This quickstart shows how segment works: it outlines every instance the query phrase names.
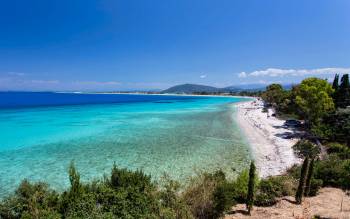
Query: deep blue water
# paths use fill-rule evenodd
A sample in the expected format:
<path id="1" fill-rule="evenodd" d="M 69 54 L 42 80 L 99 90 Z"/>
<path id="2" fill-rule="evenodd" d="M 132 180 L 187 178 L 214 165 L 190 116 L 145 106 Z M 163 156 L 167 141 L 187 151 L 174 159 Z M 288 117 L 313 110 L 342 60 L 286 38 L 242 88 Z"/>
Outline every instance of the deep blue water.
<path id="1" fill-rule="evenodd" d="M 93 104 L 123 103 L 140 102 L 160 101 L 164 100 L 168 101 L 177 100 L 175 101 L 184 100 L 188 100 L 202 98 L 206 98 L 204 97 L 178 96 L 162 95 L 141 95 L 119 94 L 97 94 L 67 93 L 39 92 L 0 92 L 0 108 L 17 108 L 28 107 L 49 106 L 70 105 Z"/>

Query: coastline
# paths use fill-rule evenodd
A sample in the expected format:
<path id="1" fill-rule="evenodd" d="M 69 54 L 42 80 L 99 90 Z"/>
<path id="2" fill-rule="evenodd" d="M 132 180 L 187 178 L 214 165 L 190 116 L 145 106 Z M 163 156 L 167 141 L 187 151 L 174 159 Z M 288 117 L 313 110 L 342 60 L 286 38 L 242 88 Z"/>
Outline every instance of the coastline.
<path id="1" fill-rule="evenodd" d="M 295 164 L 300 163 L 300 159 L 295 156 L 292 147 L 299 139 L 292 136 L 296 131 L 284 125 L 285 120 L 281 120 L 271 116 L 273 113 L 272 109 L 267 112 L 262 112 L 263 106 L 263 102 L 258 99 L 254 99 L 254 100 L 242 102 L 235 104 L 236 109 L 236 120 L 242 132 L 245 136 L 249 143 L 254 157 L 259 174 L 262 177 L 266 177 L 274 175 L 279 175 L 285 172 L 290 167 Z"/>
<path id="2" fill-rule="evenodd" d="M 81 94 L 104 94 L 111 95 L 115 94 L 130 95 L 146 95 L 165 96 L 185 96 L 204 97 L 217 97 L 236 98 L 240 98 L 253 99 L 257 97 L 245 96 L 227 95 L 208 95 L 190 94 L 185 94 L 167 93 L 152 93 L 134 92 L 129 92 L 125 93 L 121 92 L 83 92 L 77 91 L 75 92 L 53 92 L 56 93 L 62 93 Z"/>

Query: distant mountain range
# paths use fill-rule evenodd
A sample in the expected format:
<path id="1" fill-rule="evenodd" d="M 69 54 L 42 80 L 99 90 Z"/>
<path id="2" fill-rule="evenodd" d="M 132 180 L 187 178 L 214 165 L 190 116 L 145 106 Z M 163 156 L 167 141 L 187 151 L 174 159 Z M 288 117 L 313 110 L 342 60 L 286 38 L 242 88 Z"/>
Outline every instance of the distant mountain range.
<path id="1" fill-rule="evenodd" d="M 266 86 L 259 84 L 252 84 L 246 85 L 232 86 L 221 88 L 210 86 L 194 84 L 180 84 L 182 85 L 178 85 L 174 86 L 162 91 L 161 93 L 189 93 L 187 94 L 194 93 L 205 92 L 209 93 L 220 92 L 231 92 L 250 91 L 257 91 L 264 90 Z"/>

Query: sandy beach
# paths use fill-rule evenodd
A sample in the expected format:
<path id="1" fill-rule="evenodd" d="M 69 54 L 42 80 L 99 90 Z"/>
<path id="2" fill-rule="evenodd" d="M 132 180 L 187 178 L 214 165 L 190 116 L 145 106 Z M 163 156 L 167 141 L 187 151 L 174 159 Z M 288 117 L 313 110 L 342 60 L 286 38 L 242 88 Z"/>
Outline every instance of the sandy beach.
<path id="1" fill-rule="evenodd" d="M 260 177 L 266 177 L 272 175 L 279 175 L 294 164 L 301 161 L 294 155 L 292 147 L 298 140 L 294 135 L 297 131 L 296 131 L 289 127 L 285 126 L 285 120 L 278 119 L 271 115 L 275 112 L 271 109 L 267 112 L 263 112 L 263 101 L 256 99 L 254 100 L 235 104 L 237 111 L 237 122 L 242 131 L 246 136 L 251 148 Z"/>

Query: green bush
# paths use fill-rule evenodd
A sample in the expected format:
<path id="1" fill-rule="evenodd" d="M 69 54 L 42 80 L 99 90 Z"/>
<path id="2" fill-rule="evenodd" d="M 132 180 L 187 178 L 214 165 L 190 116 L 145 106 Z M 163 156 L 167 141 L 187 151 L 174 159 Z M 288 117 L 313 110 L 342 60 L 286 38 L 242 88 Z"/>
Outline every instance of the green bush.
<path id="1" fill-rule="evenodd" d="M 277 197 L 272 194 L 266 193 L 259 191 L 258 191 L 255 198 L 254 203 L 257 206 L 271 206 L 275 204 L 277 202 L 276 198 Z"/>
<path id="2" fill-rule="evenodd" d="M 96 180 L 88 183 L 82 183 L 78 172 L 72 164 L 69 170 L 69 178 L 72 186 L 60 194 L 51 189 L 44 183 L 31 183 L 25 179 L 15 192 L 0 202 L 0 218 L 8 219 L 27 218 L 53 219 L 64 218 L 70 219 L 85 218 L 98 219 L 111 218 L 183 218 L 187 219 L 198 218 L 218 218 L 237 203 L 246 203 L 248 180 L 249 175 L 247 170 L 241 172 L 235 180 L 227 180 L 224 173 L 220 170 L 213 173 L 202 173 L 192 179 L 186 187 L 181 187 L 179 183 L 168 178 L 164 178 L 162 185 L 156 185 L 149 176 L 140 171 L 132 171 L 118 168 L 114 165 L 109 175 L 100 180 Z M 323 161 L 315 161 L 314 177 L 311 181 L 309 195 L 316 195 L 320 186 L 332 186 L 350 189 L 350 160 L 340 159 L 335 152 Z M 260 180 L 256 179 L 256 185 L 255 205 L 268 206 L 274 204 L 279 197 L 291 195 L 295 193 L 297 182 L 293 176 L 300 177 L 300 166 L 296 166 L 288 170 L 288 176 L 275 176 Z"/>
<path id="3" fill-rule="evenodd" d="M 342 159 L 350 159 L 350 148 L 344 144 L 336 143 L 332 142 L 334 143 L 331 143 L 327 144 L 327 152 L 331 154 L 337 154 L 338 157 Z"/>
<path id="4" fill-rule="evenodd" d="M 184 200 L 191 210 L 192 214 L 195 218 L 214 218 L 219 214 L 215 209 L 214 196 L 214 192 L 218 186 L 222 183 L 226 181 L 225 174 L 221 171 L 217 171 L 214 173 L 204 173 L 200 174 L 196 177 L 194 177 L 186 188 L 182 195 L 182 199 Z"/>
<path id="5" fill-rule="evenodd" d="M 321 179 L 323 182 L 322 186 L 329 186 L 341 188 L 346 189 L 350 189 L 350 159 L 345 160 L 341 160 L 337 155 L 330 155 L 327 159 L 319 161 L 318 160 L 315 164 L 314 178 L 317 179 Z"/>
<path id="6" fill-rule="evenodd" d="M 329 186 L 334 187 L 346 189 L 350 189 L 350 159 L 341 159 L 336 152 L 329 155 L 325 160 L 319 160 L 315 161 L 314 166 L 314 172 L 313 176 L 314 180 L 321 180 L 316 183 L 318 183 L 322 183 L 321 187 Z M 287 174 L 292 177 L 296 179 L 300 173 L 300 166 L 296 165 L 287 170 Z M 315 194 L 315 192 L 312 193 Z"/>
<path id="7" fill-rule="evenodd" d="M 173 180 L 168 177 L 170 176 L 165 175 L 162 179 L 162 188 L 159 193 L 160 203 L 161 206 L 160 211 L 160 217 L 169 219 L 174 218 L 182 218 L 186 219 L 193 218 L 193 217 L 189 208 L 186 204 L 184 200 L 182 200 L 179 194 L 180 194 L 180 184 L 176 181 Z"/>
<path id="8" fill-rule="evenodd" d="M 312 178 L 311 180 L 310 189 L 308 195 L 309 196 L 315 196 L 317 195 L 319 190 L 322 186 L 323 185 L 323 181 L 320 179 L 316 179 Z"/>
<path id="9" fill-rule="evenodd" d="M 217 186 L 213 193 L 213 199 L 214 217 L 216 218 L 220 216 L 224 212 L 228 210 L 233 206 L 236 204 L 234 198 L 236 194 L 236 191 L 233 183 L 231 183 L 226 181 L 224 182 L 223 182 Z"/>
<path id="10" fill-rule="evenodd" d="M 296 189 L 296 183 L 294 179 L 288 176 L 273 176 L 268 178 L 260 180 L 260 182 L 257 190 L 257 194 L 255 200 L 255 205 L 260 206 L 270 206 L 276 203 L 278 197 L 286 196 L 294 194 Z"/>
<path id="11" fill-rule="evenodd" d="M 334 112 L 327 115 L 322 119 L 322 124 L 327 127 L 327 131 L 326 134 L 328 139 L 332 141 L 342 142 L 346 144 L 349 148 L 350 146 L 350 134 L 349 136 L 350 130 L 350 109 L 346 108 L 347 109 L 338 109 Z"/>
<path id="12" fill-rule="evenodd" d="M 16 190 L 15 193 L 4 199 L 1 204 L 0 211 L 0 218 L 59 218 L 58 208 L 59 200 L 59 195 L 54 191 L 50 189 L 47 184 L 40 182 L 32 184 L 27 180 L 23 180 L 22 182 Z"/>
<path id="13" fill-rule="evenodd" d="M 161 206 L 159 204 L 161 200 L 155 185 L 151 182 L 150 177 L 139 171 L 134 172 L 123 169 L 118 169 L 115 165 L 112 169 L 110 178 L 85 184 L 81 184 L 79 174 L 75 169 L 72 162 L 69 171 L 69 175 L 71 187 L 60 195 L 49 189 L 47 185 L 43 183 L 36 183 L 32 184 L 25 179 L 14 193 L 0 203 L 0 217 L 3 218 L 159 218 Z"/>
<path id="14" fill-rule="evenodd" d="M 301 158 L 305 158 L 307 157 L 312 159 L 313 158 L 317 156 L 320 152 L 320 147 L 308 140 L 303 139 L 301 140 L 300 140 L 292 147 L 296 155 Z"/>
<path id="15" fill-rule="evenodd" d="M 106 218 L 110 217 L 127 218 L 152 218 L 156 217 L 159 210 L 158 202 L 155 195 L 156 193 L 156 187 L 151 181 L 149 176 L 140 171 L 131 171 L 124 169 L 119 169 L 114 165 L 111 171 L 110 177 L 103 180 L 82 185 L 79 181 L 79 175 L 75 169 L 71 166 L 69 171 L 70 175 L 71 187 L 68 191 L 63 193 L 61 197 L 61 212 L 64 217 L 73 218 Z"/>
<path id="16" fill-rule="evenodd" d="M 234 193 L 234 198 L 236 202 L 241 203 L 245 203 L 248 191 L 248 185 L 249 175 L 249 171 L 247 170 L 243 170 L 237 177 L 233 182 L 233 187 L 235 188 Z"/>
<path id="17" fill-rule="evenodd" d="M 294 165 L 288 169 L 287 170 L 287 175 L 295 179 L 298 179 L 299 175 L 300 177 L 301 166 L 296 164 Z"/>

